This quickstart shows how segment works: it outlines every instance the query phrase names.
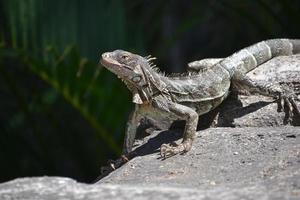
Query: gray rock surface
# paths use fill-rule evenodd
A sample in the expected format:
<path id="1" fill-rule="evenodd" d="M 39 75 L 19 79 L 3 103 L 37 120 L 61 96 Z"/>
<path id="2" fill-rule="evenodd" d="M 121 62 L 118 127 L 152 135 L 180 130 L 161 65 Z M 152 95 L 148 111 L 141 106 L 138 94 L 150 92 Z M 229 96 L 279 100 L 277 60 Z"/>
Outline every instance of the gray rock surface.
<path id="1" fill-rule="evenodd" d="M 285 112 L 277 112 L 277 102 L 272 98 L 261 96 L 260 95 L 250 96 L 239 95 L 238 97 L 230 96 L 221 106 L 217 111 L 219 112 L 216 116 L 214 120 L 213 126 L 218 127 L 252 127 L 275 126 L 281 126 L 285 125 Z M 271 83 L 286 84 L 293 88 L 300 99 L 300 54 L 297 55 L 277 57 L 263 64 L 248 74 L 249 77 L 258 81 L 266 81 Z M 300 119 L 295 117 L 292 122 L 292 125 L 300 126 Z M 300 108 L 300 104 L 298 101 L 298 105 Z"/>
<path id="2" fill-rule="evenodd" d="M 0 200 L 22 199 L 26 200 L 33 199 L 130 199 L 234 199 L 300 199 L 300 127 L 280 127 L 274 128 L 212 128 L 199 132 L 192 150 L 184 155 L 178 155 L 162 160 L 156 150 L 160 144 L 181 137 L 178 131 L 157 132 L 143 139 L 142 145 L 135 150 L 141 154 L 94 185 L 83 184 L 67 178 L 51 177 L 27 178 L 17 179 L 0 185 Z"/>
<path id="3" fill-rule="evenodd" d="M 202 191 L 211 198 L 216 199 L 241 199 L 242 197 L 246 199 L 300 199 L 300 127 L 282 127 L 274 128 L 268 127 L 266 128 L 212 128 L 199 132 L 195 142 L 191 151 L 184 155 L 177 155 L 164 160 L 161 159 L 158 152 L 151 154 L 146 154 L 158 148 L 160 144 L 180 137 L 180 133 L 175 131 L 170 131 L 163 133 L 151 135 L 143 141 L 144 145 L 139 147 L 139 155 L 144 155 L 135 158 L 125 165 L 100 181 L 101 184 L 115 184 L 136 185 L 148 187 L 172 187 L 196 189 L 198 191 Z M 221 196 L 214 196 L 216 194 Z"/>

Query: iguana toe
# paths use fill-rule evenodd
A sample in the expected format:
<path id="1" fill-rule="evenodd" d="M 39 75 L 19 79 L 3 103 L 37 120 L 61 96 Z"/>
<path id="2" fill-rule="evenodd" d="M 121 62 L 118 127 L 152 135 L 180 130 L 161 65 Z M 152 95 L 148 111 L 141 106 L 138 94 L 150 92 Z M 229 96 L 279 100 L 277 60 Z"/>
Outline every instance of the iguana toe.
<path id="1" fill-rule="evenodd" d="M 280 108 L 284 108 L 284 111 L 286 115 L 284 120 L 286 123 L 290 123 L 292 120 L 294 116 L 294 112 L 297 116 L 300 116 L 300 111 L 295 101 L 295 100 L 297 97 L 293 94 L 293 95 L 283 96 L 279 99 L 280 103 L 279 106 Z M 281 110 L 283 109 L 278 109 Z"/>
<path id="2" fill-rule="evenodd" d="M 298 97 L 294 97 L 296 98 L 292 97 L 290 100 L 290 104 L 291 103 L 294 110 L 297 115 L 300 116 L 300 110 L 295 101 L 295 99 L 298 99 L 299 101 Z"/>
<path id="3" fill-rule="evenodd" d="M 162 144 L 160 150 L 160 154 L 162 158 L 165 158 L 173 156 L 177 154 L 184 153 L 190 150 L 192 145 L 191 139 L 187 141 L 183 142 L 180 144 L 175 146 L 171 146 L 167 144 Z"/>

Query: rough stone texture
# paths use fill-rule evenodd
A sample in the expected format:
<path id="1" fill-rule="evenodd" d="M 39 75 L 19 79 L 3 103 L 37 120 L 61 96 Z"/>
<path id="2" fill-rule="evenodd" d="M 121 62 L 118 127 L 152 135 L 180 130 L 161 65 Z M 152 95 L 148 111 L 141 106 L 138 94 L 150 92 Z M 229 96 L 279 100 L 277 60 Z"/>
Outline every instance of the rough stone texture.
<path id="1" fill-rule="evenodd" d="M 247 96 L 239 95 L 238 99 L 232 96 L 224 102 L 219 109 L 216 110 L 221 112 L 215 117 L 213 126 L 218 127 L 252 127 L 275 126 L 281 126 L 285 125 L 285 116 L 284 112 L 277 112 L 277 104 L 272 98 L 261 96 Z M 277 57 L 263 64 L 248 74 L 253 79 L 259 81 L 267 81 L 272 83 L 289 84 L 299 96 L 300 92 L 300 54 L 297 55 Z M 292 122 L 292 125 L 300 126 L 300 119 L 295 117 Z M 297 106 L 300 106 L 299 101 Z"/>
<path id="2" fill-rule="evenodd" d="M 68 199 L 77 200 L 82 200 L 117 199 L 127 200 L 138 199 L 144 200 L 145 199 L 198 199 L 198 197 L 205 196 L 205 194 L 201 194 L 201 192 L 193 189 L 181 189 L 165 187 L 164 188 L 154 187 L 147 187 L 105 184 L 101 185 L 90 185 L 79 183 L 69 178 L 53 177 L 40 177 L 38 178 L 29 178 L 17 179 L 0 185 L 0 200 L 7 200 L 19 199 L 26 200 L 64 200 Z"/>
<path id="3" fill-rule="evenodd" d="M 71 179 L 54 177 L 26 178 L 14 180 L 0 185 L 0 200 L 17 199 L 88 199 L 201 199 L 274 199 L 300 199 L 300 127 L 281 127 L 273 128 L 268 128 L 212 128 L 199 132 L 192 150 L 184 155 L 177 155 L 162 161 L 157 150 L 161 143 L 175 140 L 180 137 L 180 133 L 176 131 L 157 132 L 145 138 L 141 145 L 136 150 L 140 156 L 133 159 L 120 168 L 101 180 L 97 184 L 91 185 L 78 183 Z"/>
<path id="4" fill-rule="evenodd" d="M 164 160 L 161 159 L 157 151 L 153 154 L 148 154 L 159 147 L 161 143 L 168 142 L 180 137 L 180 133 L 175 131 L 169 131 L 148 137 L 143 141 L 143 145 L 136 149 L 139 155 L 144 155 L 135 158 L 125 165 L 108 176 L 102 179 L 99 183 L 134 185 L 149 187 L 172 187 L 196 189 L 198 191 L 202 191 L 210 197 L 216 199 L 220 197 L 224 199 L 241 199 L 242 197 L 246 199 L 300 199 L 300 127 L 282 127 L 270 128 L 212 128 L 199 132 L 194 144 L 192 150 L 185 155 L 177 155 Z"/>

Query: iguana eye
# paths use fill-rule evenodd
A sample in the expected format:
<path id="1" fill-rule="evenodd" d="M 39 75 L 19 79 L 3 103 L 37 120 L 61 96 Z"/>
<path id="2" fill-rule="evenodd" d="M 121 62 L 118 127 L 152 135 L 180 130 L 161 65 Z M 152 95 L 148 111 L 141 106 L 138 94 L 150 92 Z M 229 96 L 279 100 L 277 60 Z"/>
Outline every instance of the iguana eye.
<path id="1" fill-rule="evenodd" d="M 129 58 L 129 56 L 127 55 L 123 55 L 120 57 L 124 60 L 128 60 Z"/>

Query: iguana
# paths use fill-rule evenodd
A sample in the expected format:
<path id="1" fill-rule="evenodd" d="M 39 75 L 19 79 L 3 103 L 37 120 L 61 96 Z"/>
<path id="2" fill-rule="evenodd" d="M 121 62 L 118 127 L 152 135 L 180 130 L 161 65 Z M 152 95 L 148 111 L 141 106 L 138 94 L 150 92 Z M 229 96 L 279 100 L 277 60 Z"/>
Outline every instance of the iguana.
<path id="1" fill-rule="evenodd" d="M 117 50 L 102 54 L 101 64 L 116 75 L 123 80 L 133 95 L 133 101 L 136 105 L 134 110 L 128 122 L 125 136 L 123 152 L 125 154 L 131 152 L 137 129 L 144 118 L 155 121 L 159 121 L 162 124 L 167 126 L 176 120 L 186 120 L 182 143 L 174 145 L 163 144 L 160 149 L 161 156 L 164 157 L 186 152 L 190 150 L 195 136 L 198 120 L 198 116 L 206 113 L 217 107 L 228 95 L 231 88 L 238 91 L 244 90 L 251 94 L 257 93 L 262 95 L 274 97 L 280 101 L 279 105 L 286 107 L 285 111 L 288 118 L 292 118 L 293 112 L 300 116 L 300 111 L 295 102 L 297 95 L 290 90 L 279 86 L 280 85 L 264 82 L 257 82 L 247 77 L 247 73 L 263 63 L 277 56 L 286 55 L 290 55 L 300 53 L 300 40 L 288 39 L 272 39 L 257 43 L 251 46 L 245 48 L 224 59 L 206 59 L 190 63 L 188 67 L 188 73 L 175 76 L 167 76 L 160 72 L 152 63 L 153 57 L 144 57 L 122 50 Z"/>

